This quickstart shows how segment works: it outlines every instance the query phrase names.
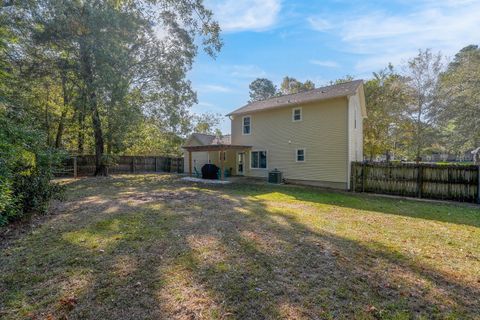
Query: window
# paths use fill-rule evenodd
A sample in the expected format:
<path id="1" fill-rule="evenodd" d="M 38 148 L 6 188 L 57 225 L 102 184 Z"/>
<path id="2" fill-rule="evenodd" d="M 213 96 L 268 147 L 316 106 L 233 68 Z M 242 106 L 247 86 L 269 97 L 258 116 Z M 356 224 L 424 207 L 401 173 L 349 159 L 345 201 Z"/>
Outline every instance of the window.
<path id="1" fill-rule="evenodd" d="M 293 109 L 292 110 L 292 121 L 302 121 L 302 108 L 295 108 Z"/>
<path id="2" fill-rule="evenodd" d="M 305 160 L 305 149 L 297 149 L 296 152 L 296 162 L 304 162 Z"/>
<path id="3" fill-rule="evenodd" d="M 251 154 L 251 168 L 264 169 L 268 168 L 267 167 L 267 152 L 265 151 L 252 151 Z"/>
<path id="4" fill-rule="evenodd" d="M 244 135 L 249 135 L 251 132 L 251 117 L 249 116 L 244 116 L 242 122 L 243 120 L 243 131 L 242 131 Z"/>

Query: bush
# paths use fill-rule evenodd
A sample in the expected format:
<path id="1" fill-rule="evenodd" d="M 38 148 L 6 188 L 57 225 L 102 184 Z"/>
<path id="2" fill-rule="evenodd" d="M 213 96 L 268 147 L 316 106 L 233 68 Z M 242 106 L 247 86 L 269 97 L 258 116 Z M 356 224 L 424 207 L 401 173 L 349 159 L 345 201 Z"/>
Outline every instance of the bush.
<path id="1" fill-rule="evenodd" d="M 61 164 L 64 154 L 50 150 L 39 143 L 41 135 L 30 129 L 11 122 L 5 115 L 0 113 L 0 226 L 14 220 L 20 219 L 30 212 L 45 213 L 48 208 L 48 204 L 51 198 L 62 196 L 63 188 L 51 182 L 53 170 Z"/>
<path id="2" fill-rule="evenodd" d="M 20 210 L 20 205 L 18 199 L 15 198 L 13 190 L 11 184 L 7 181 L 0 181 L 0 226 L 6 224 L 10 220 L 14 218 Z"/>
<path id="3" fill-rule="evenodd" d="M 60 198 L 63 194 L 63 187 L 50 181 L 52 177 L 51 168 L 35 167 L 29 170 L 13 173 L 9 178 L 3 177 L 0 182 L 0 226 L 14 220 L 20 219 L 29 213 L 44 213 L 47 211 L 49 202 L 51 198 Z"/>

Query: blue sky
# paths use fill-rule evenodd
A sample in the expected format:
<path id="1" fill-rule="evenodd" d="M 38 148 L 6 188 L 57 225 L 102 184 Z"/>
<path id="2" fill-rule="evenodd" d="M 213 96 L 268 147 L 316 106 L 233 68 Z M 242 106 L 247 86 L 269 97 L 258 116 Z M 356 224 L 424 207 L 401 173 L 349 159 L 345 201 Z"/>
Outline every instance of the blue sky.
<path id="1" fill-rule="evenodd" d="M 205 5 L 213 11 L 222 28 L 223 48 L 215 61 L 200 51 L 189 77 L 198 95 L 199 103 L 191 110 L 196 113 L 211 112 L 225 114 L 247 103 L 249 83 L 260 76 L 270 79 L 277 85 L 286 74 L 302 81 L 311 79 L 318 87 L 348 74 L 357 78 L 368 79 L 374 71 L 382 69 L 391 61 L 399 71 L 407 59 L 415 55 L 419 48 L 440 51 L 449 58 L 467 44 L 480 44 L 480 0 L 420 0 L 416 1 L 398 0 L 386 1 L 306 0 L 302 1 L 272 0 L 205 0 Z M 226 117 L 220 126 L 224 133 L 230 133 L 230 121 Z"/>

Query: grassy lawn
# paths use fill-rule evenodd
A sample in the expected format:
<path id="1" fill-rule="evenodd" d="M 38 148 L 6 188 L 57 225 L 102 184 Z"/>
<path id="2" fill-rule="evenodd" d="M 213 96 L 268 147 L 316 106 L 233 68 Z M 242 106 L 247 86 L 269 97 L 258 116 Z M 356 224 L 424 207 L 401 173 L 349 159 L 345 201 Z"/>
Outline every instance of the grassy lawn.
<path id="1" fill-rule="evenodd" d="M 137 175 L 67 180 L 68 189 L 66 202 L 52 204 L 52 215 L 42 218 L 24 232 L 10 231 L 0 246 L 0 318 L 5 319 L 231 319 L 343 319 L 480 318 L 480 209 L 469 206 L 439 204 L 338 193 L 300 187 L 245 184 L 208 186 L 182 182 L 172 175 Z"/>

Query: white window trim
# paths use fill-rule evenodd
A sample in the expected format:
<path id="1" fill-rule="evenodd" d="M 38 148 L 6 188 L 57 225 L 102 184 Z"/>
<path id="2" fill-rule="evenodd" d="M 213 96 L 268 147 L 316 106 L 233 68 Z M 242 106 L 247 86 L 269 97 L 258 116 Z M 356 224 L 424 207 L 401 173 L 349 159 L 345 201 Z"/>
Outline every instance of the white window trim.
<path id="1" fill-rule="evenodd" d="M 246 115 L 242 117 L 242 121 L 241 126 L 242 135 L 251 135 L 252 131 L 252 117 L 250 115 Z M 249 118 L 250 120 L 250 128 L 249 133 L 245 133 L 244 130 L 244 120 L 245 118 Z"/>
<path id="2" fill-rule="evenodd" d="M 306 148 L 298 148 L 296 149 L 295 150 L 295 161 L 298 163 L 302 163 L 306 162 Z M 303 150 L 304 160 L 302 161 L 298 160 L 298 152 L 299 150 Z"/>
<path id="3" fill-rule="evenodd" d="M 299 122 L 303 121 L 303 112 L 302 107 L 294 107 L 296 108 L 292 108 L 292 122 Z M 296 110 L 300 110 L 300 120 L 295 120 L 295 112 Z"/>
<path id="4" fill-rule="evenodd" d="M 251 150 L 249 153 L 249 166 L 250 170 L 268 170 L 269 165 L 268 164 L 268 150 L 264 149 L 254 149 L 256 150 Z M 262 151 L 266 153 L 266 168 L 256 168 L 252 167 L 252 161 L 253 163 L 251 156 L 252 156 L 252 152 L 262 152 Z M 260 160 L 259 158 L 259 162 L 260 164 Z"/>

